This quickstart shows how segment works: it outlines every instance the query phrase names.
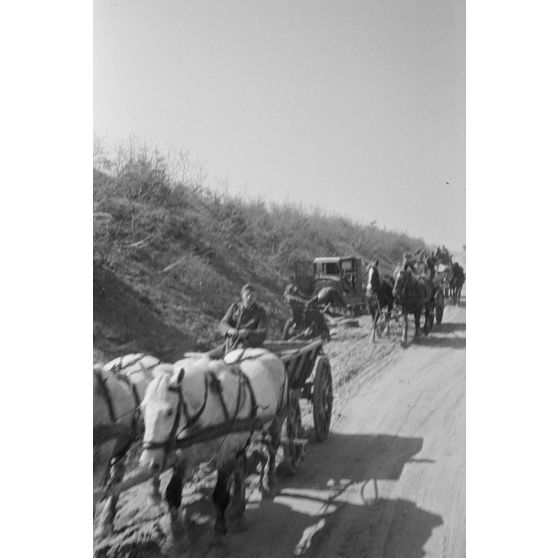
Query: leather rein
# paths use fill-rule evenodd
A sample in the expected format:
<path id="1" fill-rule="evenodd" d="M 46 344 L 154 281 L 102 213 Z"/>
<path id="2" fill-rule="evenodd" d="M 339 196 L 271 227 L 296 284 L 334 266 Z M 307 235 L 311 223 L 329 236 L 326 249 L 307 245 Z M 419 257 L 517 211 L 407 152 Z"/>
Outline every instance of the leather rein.
<path id="1" fill-rule="evenodd" d="M 175 448 L 178 436 L 185 430 L 196 424 L 204 411 L 207 403 L 208 397 L 209 382 L 207 375 L 204 377 L 205 391 L 203 404 L 195 414 L 191 415 L 189 411 L 188 406 L 183 396 L 181 386 L 174 387 L 174 386 L 167 388 L 172 392 L 177 393 L 178 399 L 174 421 L 167 440 L 161 442 L 147 441 L 143 441 L 143 449 L 148 450 L 164 448 L 166 456 Z M 186 421 L 185 425 L 179 432 L 178 429 L 182 412 Z"/>
<path id="2" fill-rule="evenodd" d="M 230 370 L 238 376 L 238 386 L 237 399 L 234 414 L 230 418 L 222 393 L 222 389 L 218 380 L 214 373 L 205 374 L 205 390 L 204 401 L 201 407 L 194 415 L 190 415 L 189 411 L 180 386 L 174 387 L 168 387 L 169 391 L 177 393 L 179 400 L 177 406 L 174 420 L 167 440 L 159 442 L 151 441 L 145 441 L 143 444 L 143 450 L 164 449 L 165 455 L 165 465 L 167 457 L 175 448 L 186 447 L 190 439 L 189 437 L 183 438 L 179 438 L 180 434 L 197 423 L 207 405 L 209 387 L 211 383 L 211 389 L 217 393 L 223 412 L 225 418 L 225 422 L 222 426 L 226 427 L 223 436 L 228 436 L 234 428 L 241 406 L 242 383 L 247 386 L 250 397 L 251 407 L 250 420 L 255 421 L 258 407 L 253 389 L 248 378 L 239 368 L 234 368 Z M 186 425 L 178 432 L 180 420 L 181 410 L 186 418 Z"/>

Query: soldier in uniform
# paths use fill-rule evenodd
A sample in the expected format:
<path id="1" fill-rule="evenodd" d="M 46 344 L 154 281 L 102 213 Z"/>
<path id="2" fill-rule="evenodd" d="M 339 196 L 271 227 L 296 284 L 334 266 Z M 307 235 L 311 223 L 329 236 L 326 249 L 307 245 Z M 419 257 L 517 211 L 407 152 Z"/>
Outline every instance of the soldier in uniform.
<path id="1" fill-rule="evenodd" d="M 267 316 L 264 308 L 256 302 L 257 296 L 254 288 L 252 284 L 248 283 L 241 288 L 241 300 L 232 304 L 221 321 L 219 327 L 220 331 L 225 337 L 225 353 L 237 348 L 261 347 L 267 335 Z"/>

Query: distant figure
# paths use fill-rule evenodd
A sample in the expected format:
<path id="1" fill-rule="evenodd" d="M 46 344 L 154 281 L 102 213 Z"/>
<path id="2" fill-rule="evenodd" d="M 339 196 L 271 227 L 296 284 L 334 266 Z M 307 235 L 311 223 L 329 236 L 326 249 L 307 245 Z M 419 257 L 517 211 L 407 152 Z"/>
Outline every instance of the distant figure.
<path id="1" fill-rule="evenodd" d="M 241 300 L 232 304 L 221 321 L 219 327 L 220 331 L 225 337 L 225 344 L 210 352 L 211 358 L 221 358 L 227 353 L 238 348 L 258 347 L 262 346 L 267 334 L 267 318 L 265 310 L 256 302 L 257 296 L 254 288 L 252 284 L 248 283 L 241 288 Z"/>

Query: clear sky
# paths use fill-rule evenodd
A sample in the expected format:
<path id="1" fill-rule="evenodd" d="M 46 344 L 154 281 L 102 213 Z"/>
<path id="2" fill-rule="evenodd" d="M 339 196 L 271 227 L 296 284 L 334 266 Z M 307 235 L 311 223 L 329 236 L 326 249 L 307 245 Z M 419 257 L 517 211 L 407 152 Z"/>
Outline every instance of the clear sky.
<path id="1" fill-rule="evenodd" d="M 132 136 L 163 149 L 186 150 L 203 161 L 212 175 L 227 179 L 230 191 L 277 201 L 288 200 L 348 216 L 361 223 L 371 221 L 458 249 L 465 241 L 465 0 L 94 0 L 94 127 L 110 144 Z"/>

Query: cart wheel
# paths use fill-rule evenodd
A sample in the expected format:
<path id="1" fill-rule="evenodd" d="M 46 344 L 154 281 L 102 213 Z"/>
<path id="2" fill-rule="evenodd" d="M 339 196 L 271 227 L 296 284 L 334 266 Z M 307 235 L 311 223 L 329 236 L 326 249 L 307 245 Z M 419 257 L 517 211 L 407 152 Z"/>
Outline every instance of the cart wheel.
<path id="1" fill-rule="evenodd" d="M 281 437 L 285 442 L 283 446 L 284 458 L 278 469 L 282 470 L 289 475 L 294 475 L 299 467 L 304 455 L 304 446 L 293 441 L 303 437 L 303 432 L 300 407 L 298 398 L 293 398 L 290 403 L 287 417 L 283 424 Z"/>
<path id="2" fill-rule="evenodd" d="M 312 399 L 314 428 L 317 441 L 323 441 L 328 437 L 331 420 L 333 397 L 332 381 L 330 364 L 328 358 L 324 355 L 319 355 L 316 361 L 315 367 L 316 371 L 314 377 Z"/>
<path id="3" fill-rule="evenodd" d="M 283 331 L 283 340 L 287 340 L 292 338 L 294 336 L 295 332 L 296 326 L 295 322 L 293 318 L 289 318 L 286 322 Z"/>

